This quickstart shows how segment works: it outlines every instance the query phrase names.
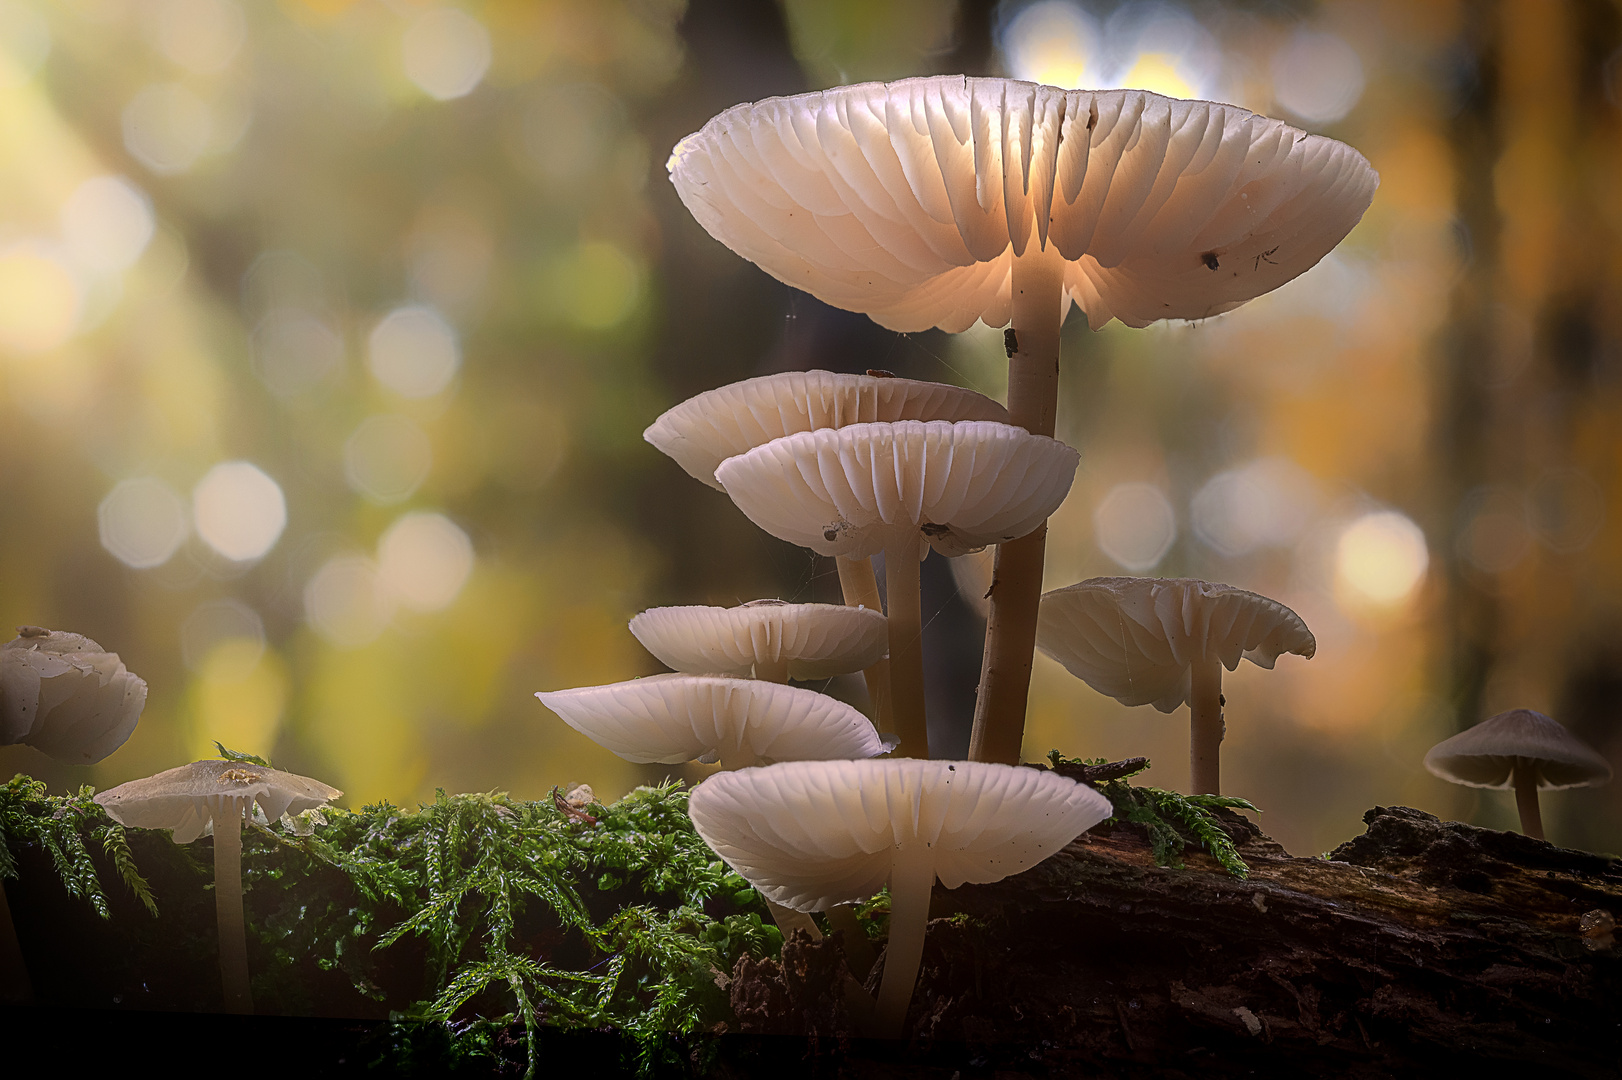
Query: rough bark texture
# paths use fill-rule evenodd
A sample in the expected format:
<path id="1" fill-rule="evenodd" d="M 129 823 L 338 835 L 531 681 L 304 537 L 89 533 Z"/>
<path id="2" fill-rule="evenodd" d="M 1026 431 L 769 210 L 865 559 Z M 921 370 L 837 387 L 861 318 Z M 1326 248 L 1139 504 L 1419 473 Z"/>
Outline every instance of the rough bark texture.
<path id="1" fill-rule="evenodd" d="M 1322 858 L 1294 858 L 1236 814 L 1225 819 L 1252 874 L 1239 882 L 1191 849 L 1186 870 L 1156 867 L 1135 826 L 1089 835 L 1034 869 L 1000 884 L 936 891 L 920 979 L 907 1023 L 913 1054 L 849 1043 L 825 1047 L 848 1075 L 948 1074 L 967 1063 L 971 1072 L 1188 1076 L 1284 1074 L 1385 1077 L 1469 1065 L 1534 1065 L 1544 1075 L 1616 1076 L 1622 1053 L 1622 958 L 1608 936 L 1609 914 L 1622 910 L 1622 869 L 1611 859 L 1435 818 L 1409 808 L 1375 808 L 1366 814 L 1367 833 Z M 782 961 L 740 964 L 729 990 L 744 1032 L 841 1036 L 851 1031 L 841 997 L 837 940 L 788 943 Z"/>

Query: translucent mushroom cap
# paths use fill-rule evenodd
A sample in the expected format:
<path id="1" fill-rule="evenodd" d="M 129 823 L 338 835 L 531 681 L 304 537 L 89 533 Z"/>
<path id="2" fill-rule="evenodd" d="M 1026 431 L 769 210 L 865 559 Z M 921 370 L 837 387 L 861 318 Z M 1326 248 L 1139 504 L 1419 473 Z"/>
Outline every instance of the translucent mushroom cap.
<path id="1" fill-rule="evenodd" d="M 700 836 L 731 866 L 773 902 L 800 911 L 819 911 L 875 894 L 890 879 L 892 855 L 903 845 L 923 841 L 932 853 L 934 874 L 946 887 L 997 881 L 1026 869 L 1052 855 L 1112 812 L 1108 799 L 1087 786 L 1045 770 L 989 763 L 897 759 L 876 761 L 799 762 L 708 777 L 691 794 L 688 811 Z"/>
<path id="2" fill-rule="evenodd" d="M 842 87 L 733 107 L 676 145 L 666 167 L 683 202 L 711 235 L 783 282 L 898 331 L 965 330 L 978 319 L 999 327 L 1011 317 L 1011 260 L 1033 246 L 1054 245 L 1066 261 L 1065 295 L 1083 308 L 1095 329 L 1113 317 L 1135 327 L 1161 319 L 1197 319 L 1227 311 L 1292 279 L 1314 265 L 1350 231 L 1370 204 L 1379 177 L 1351 147 L 1230 105 L 1172 99 L 1137 90 L 1069 91 L 1004 79 L 938 76 Z"/>
<path id="3" fill-rule="evenodd" d="M 867 557 L 884 549 L 897 529 L 918 530 L 920 557 L 926 542 L 948 557 L 1020 537 L 1035 529 L 1061 504 L 1071 485 L 1080 454 L 1064 444 L 1007 424 L 976 421 L 959 423 L 900 421 L 803 432 L 770 442 L 724 462 L 715 474 L 743 513 L 770 534 L 825 555 Z"/>
<path id="4" fill-rule="evenodd" d="M 856 709 L 831 697 L 810 690 L 758 680 L 671 674 L 606 685 L 536 693 L 541 702 L 571 727 L 622 758 L 639 763 L 678 763 L 697 759 L 718 760 L 727 768 L 741 768 L 766 761 L 872 757 L 887 750 L 871 723 Z"/>
<path id="5" fill-rule="evenodd" d="M 63 762 L 88 765 L 102 760 L 127 741 L 135 727 L 147 698 L 147 684 L 125 667 L 117 654 L 105 651 L 98 643 L 81 635 L 30 626 L 19 628 L 19 637 L 0 646 L 0 745 L 26 743 Z"/>
<path id="6" fill-rule="evenodd" d="M 1042 595 L 1037 630 L 1037 647 L 1096 690 L 1129 706 L 1148 704 L 1167 714 L 1190 700 L 1192 664 L 1216 658 L 1231 672 L 1242 657 L 1269 670 L 1286 651 L 1310 659 L 1316 651 L 1315 638 L 1293 610 L 1259 594 L 1224 585 L 1189 579 L 1101 577 Z"/>
<path id="7" fill-rule="evenodd" d="M 657 659 L 679 672 L 720 674 L 748 678 L 757 664 L 786 662 L 789 677 L 801 680 L 818 679 L 861 670 L 883 658 L 887 650 L 887 620 L 883 613 L 863 607 L 821 604 L 792 604 L 767 600 L 729 608 L 706 606 L 677 606 L 648 609 L 630 620 L 630 631 Z"/>
<path id="8" fill-rule="evenodd" d="M 1612 767 L 1600 753 L 1549 716 L 1527 709 L 1515 709 L 1496 715 L 1434 746 L 1425 756 L 1424 765 L 1433 774 L 1445 780 L 1471 787 L 1502 789 L 1512 787 L 1514 765 L 1521 763 L 1534 765 L 1540 791 L 1602 785 L 1612 780 Z"/>
<path id="9" fill-rule="evenodd" d="M 246 762 L 210 759 L 192 763 L 100 792 L 93 798 L 116 822 L 131 827 L 172 830 L 174 842 L 184 844 L 197 839 L 217 816 L 238 812 L 245 802 L 256 802 L 272 822 L 286 813 L 297 813 L 326 804 L 344 793 L 317 780 Z"/>
<path id="10" fill-rule="evenodd" d="M 719 490 L 723 489 L 713 474 L 722 461 L 785 435 L 822 428 L 837 428 L 856 423 L 904 420 L 984 420 L 1008 422 L 1004 406 L 973 391 L 935 382 L 815 371 L 787 372 L 740 381 L 698 395 L 667 410 L 644 433 L 645 440 L 673 459 L 692 476 Z"/>

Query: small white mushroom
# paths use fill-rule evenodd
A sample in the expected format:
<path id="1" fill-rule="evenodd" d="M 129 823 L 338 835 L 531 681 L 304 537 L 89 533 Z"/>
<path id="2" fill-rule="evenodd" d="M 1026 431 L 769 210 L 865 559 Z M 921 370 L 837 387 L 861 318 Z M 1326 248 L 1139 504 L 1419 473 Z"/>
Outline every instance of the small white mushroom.
<path id="1" fill-rule="evenodd" d="M 1544 839 L 1538 791 L 1602 785 L 1613 779 L 1611 765 L 1599 752 L 1548 716 L 1528 709 L 1514 709 L 1494 716 L 1434 746 L 1425 757 L 1424 766 L 1437 777 L 1465 786 L 1498 789 L 1514 787 L 1523 834 L 1536 839 Z"/>
<path id="2" fill-rule="evenodd" d="M 1191 717 L 1191 792 L 1198 794 L 1220 794 L 1220 747 L 1224 730 L 1221 687 L 1221 668 L 1235 669 L 1242 657 L 1269 670 L 1286 651 L 1311 659 L 1317 643 L 1299 616 L 1287 607 L 1261 595 L 1225 585 L 1189 579 L 1106 577 L 1092 579 L 1042 595 L 1036 646 L 1096 690 L 1130 706 L 1149 704 L 1166 714 L 1187 702 Z"/>
<path id="3" fill-rule="evenodd" d="M 849 705 L 811 690 L 761 680 L 671 674 L 600 686 L 536 693 L 541 702 L 571 727 L 622 758 L 639 763 L 719 762 L 724 769 L 739 769 L 769 761 L 872 757 L 887 749 L 866 717 Z"/>
<path id="4" fill-rule="evenodd" d="M 792 604 L 762 599 L 731 608 L 704 606 L 672 606 L 644 610 L 630 621 L 630 631 L 655 657 L 678 672 L 754 677 L 776 681 L 820 679 L 865 669 L 884 658 L 888 646 L 884 613 L 864 607 L 821 604 Z"/>
<path id="5" fill-rule="evenodd" d="M 95 764 L 125 743 L 135 727 L 147 697 L 147 684 L 124 666 L 119 657 L 82 635 L 24 625 L 17 638 L 0 646 L 0 745 L 26 743 L 57 759 L 72 764 Z"/>
<path id="6" fill-rule="evenodd" d="M 801 912 L 821 911 L 868 897 L 890 885 L 890 934 L 877 1006 L 876 1033 L 890 1038 L 901 1034 L 924 943 L 932 887 L 937 878 L 947 888 L 998 881 L 1041 862 L 1112 812 L 1108 800 L 1091 788 L 1051 772 L 995 763 L 901 760 L 800 762 L 713 776 L 693 790 L 688 807 L 696 829 L 715 852 L 773 902 Z"/>
<path id="7" fill-rule="evenodd" d="M 931 547 L 951 556 L 1018 537 L 1041 525 L 1068 493 L 1080 455 L 1065 444 L 1004 424 L 976 421 L 954 423 L 903 421 L 809 431 L 778 439 L 723 462 L 715 474 L 745 515 L 772 535 L 826 555 L 859 558 L 885 552 L 893 717 L 904 756 L 928 757 L 927 725 L 924 713 L 918 564 Z"/>
<path id="8" fill-rule="evenodd" d="M 212 829 L 214 843 L 216 914 L 220 943 L 220 963 L 227 1012 L 253 1013 L 246 952 L 241 873 L 241 827 L 256 802 L 270 821 L 321 806 L 341 796 L 342 792 L 318 781 L 264 766 L 240 761 L 203 760 L 118 786 L 93 796 L 112 819 L 128 827 L 171 830 L 174 842 L 187 845 Z"/>

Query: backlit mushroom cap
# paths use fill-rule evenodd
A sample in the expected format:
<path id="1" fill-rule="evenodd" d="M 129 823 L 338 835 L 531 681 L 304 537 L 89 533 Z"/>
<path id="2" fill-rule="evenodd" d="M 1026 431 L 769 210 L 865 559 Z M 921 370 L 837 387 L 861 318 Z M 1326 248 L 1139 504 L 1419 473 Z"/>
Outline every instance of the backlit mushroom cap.
<path id="1" fill-rule="evenodd" d="M 893 854 L 903 845 L 921 841 L 929 847 L 934 875 L 946 887 L 997 881 L 1032 867 L 1111 814 L 1109 800 L 1090 788 L 1052 772 L 999 764 L 898 759 L 878 761 L 799 762 L 712 776 L 692 791 L 688 809 L 698 833 L 724 860 L 774 903 L 800 911 L 817 911 L 873 895 L 889 881 Z"/>
<path id="2" fill-rule="evenodd" d="M 1082 306 L 1095 329 L 1114 317 L 1131 326 L 1215 315 L 1280 286 L 1314 265 L 1352 229 L 1370 203 L 1379 179 L 1363 157 L 1345 145 L 1229 105 L 1171 99 L 1137 90 L 1072 91 L 1003 79 L 940 76 L 851 86 L 733 107 L 675 146 L 667 167 L 683 203 L 713 236 L 781 281 L 898 331 L 965 330 L 978 318 L 995 327 L 1010 320 L 1011 260 L 1031 246 L 1053 244 L 1066 261 L 1066 296 Z"/>
<path id="3" fill-rule="evenodd" d="M 114 787 L 93 797 L 115 821 L 130 827 L 172 830 L 175 843 L 186 844 L 198 838 L 215 817 L 228 809 L 228 802 L 256 801 L 270 820 L 276 820 L 286 813 L 297 813 L 326 804 L 342 795 L 341 791 L 313 779 L 258 765 L 238 761 L 203 760 Z"/>
<path id="4" fill-rule="evenodd" d="M 1513 769 L 1517 762 L 1535 765 L 1540 791 L 1601 785 L 1612 780 L 1612 768 L 1603 756 L 1552 718 L 1529 709 L 1516 709 L 1496 715 L 1436 745 L 1425 755 L 1424 766 L 1437 777 L 1466 786 L 1501 789 L 1512 787 Z"/>
<path id="5" fill-rule="evenodd" d="M 744 514 L 772 535 L 829 556 L 864 557 L 883 551 L 896 529 L 919 529 L 920 555 L 925 541 L 949 557 L 1019 537 L 1034 530 L 1058 507 L 1069 490 L 1080 454 L 1060 442 L 1000 423 L 900 421 L 815 430 L 781 438 L 723 462 L 715 474 Z"/>
<path id="6" fill-rule="evenodd" d="M 1098 691 L 1127 705 L 1150 704 L 1166 714 L 1190 700 L 1192 663 L 1216 658 L 1231 672 L 1242 657 L 1271 670 L 1278 656 L 1287 652 L 1310 658 L 1315 654 L 1316 641 L 1296 612 L 1264 596 L 1229 586 L 1190 579 L 1110 577 L 1092 579 L 1042 595 L 1036 646 Z"/>
<path id="7" fill-rule="evenodd" d="M 146 682 L 127 670 L 118 657 L 83 635 L 22 626 L 19 637 L 0 646 L 0 744 L 26 743 L 61 761 L 89 765 L 102 760 L 129 739 L 147 698 Z"/>
<path id="8" fill-rule="evenodd" d="M 1005 407 L 978 393 L 943 383 L 816 371 L 788 372 L 741 381 L 694 396 L 665 412 L 644 433 L 644 439 L 677 462 L 690 475 L 719 490 L 714 474 L 721 461 L 786 435 L 822 428 L 837 428 L 856 423 L 908 420 L 982 420 L 1008 422 Z"/>
<path id="9" fill-rule="evenodd" d="M 736 607 L 678 606 L 648 609 L 630 620 L 630 630 L 644 646 L 662 662 L 677 671 L 749 677 L 756 665 L 786 663 L 788 677 L 804 680 L 824 678 L 864 669 L 886 656 L 887 628 L 884 613 L 861 607 L 821 604 L 789 604 L 776 601 L 756 601 Z"/>
<path id="10" fill-rule="evenodd" d="M 764 761 L 872 757 L 886 750 L 867 718 L 849 705 L 815 691 L 759 680 L 671 674 L 606 685 L 537 693 L 537 697 L 568 725 L 622 758 L 639 763 L 676 763 L 716 756 L 726 768 L 740 768 Z"/>

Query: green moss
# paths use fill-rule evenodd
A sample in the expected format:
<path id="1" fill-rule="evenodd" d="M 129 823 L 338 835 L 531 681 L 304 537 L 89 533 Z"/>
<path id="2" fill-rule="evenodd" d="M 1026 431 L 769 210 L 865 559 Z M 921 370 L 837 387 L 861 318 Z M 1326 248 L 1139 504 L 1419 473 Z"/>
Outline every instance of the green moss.
<path id="1" fill-rule="evenodd" d="M 554 800 L 527 802 L 498 793 L 446 796 L 413 812 L 383 803 L 354 812 L 330 809 L 299 822 L 251 826 L 244 835 L 243 866 L 255 997 L 262 1011 L 302 1014 L 371 1015 L 436 1022 L 450 1032 L 455 1056 L 497 1053 L 500 1030 L 521 1024 L 532 1071 L 541 1030 L 614 1027 L 654 1051 L 666 1036 L 701 1032 L 731 1017 L 722 977 L 742 954 L 771 955 L 782 942 L 757 893 L 710 852 L 687 820 L 687 791 L 672 783 L 638 789 L 614 805 L 573 812 Z M 124 950 L 132 965 L 211 966 L 213 919 L 206 914 L 207 840 L 184 849 L 137 829 L 134 854 L 122 828 L 108 820 L 85 789 L 71 796 L 48 796 L 42 784 L 20 776 L 0 790 L 0 875 L 18 876 L 17 852 L 47 852 L 61 888 L 88 903 L 99 919 L 127 922 L 103 891 L 103 874 L 117 874 L 132 897 L 161 917 L 156 940 L 131 926 Z"/>
<path id="2" fill-rule="evenodd" d="M 1134 787 L 1126 779 L 1150 768 L 1146 759 L 1141 767 L 1120 777 L 1094 784 L 1110 801 L 1114 810 L 1111 821 L 1125 821 L 1144 827 L 1157 865 L 1184 870 L 1182 855 L 1190 837 L 1203 848 L 1232 876 L 1243 880 L 1250 870 L 1234 847 L 1231 837 L 1211 811 L 1217 808 L 1244 809 L 1260 813 L 1260 809 L 1244 798 L 1209 795 L 1185 795 L 1151 787 Z M 1107 764 L 1105 759 L 1065 758 L 1055 749 L 1048 755 L 1053 770 L 1069 772 Z"/>

